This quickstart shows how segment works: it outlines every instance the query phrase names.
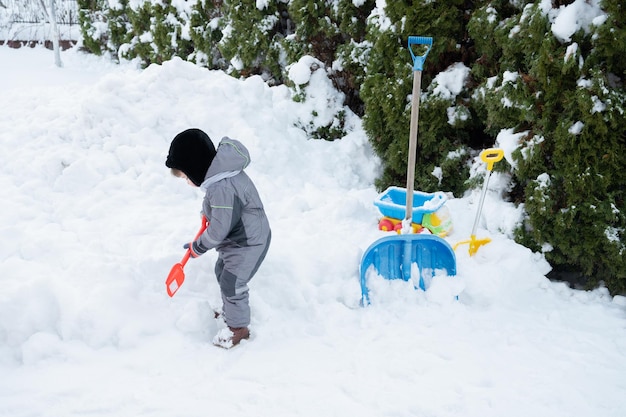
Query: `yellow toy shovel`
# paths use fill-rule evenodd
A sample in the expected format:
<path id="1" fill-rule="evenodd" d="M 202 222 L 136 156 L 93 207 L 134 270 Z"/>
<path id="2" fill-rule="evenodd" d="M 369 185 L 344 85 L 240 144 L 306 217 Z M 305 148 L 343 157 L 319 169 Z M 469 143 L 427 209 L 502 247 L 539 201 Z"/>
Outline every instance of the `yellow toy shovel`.
<path id="1" fill-rule="evenodd" d="M 476 253 L 479 247 L 490 242 L 491 238 L 476 239 L 476 232 L 486 193 L 491 172 L 494 164 L 502 159 L 504 155 L 504 151 L 501 149 L 490 148 L 482 151 L 480 155 L 481 160 L 487 164 L 487 175 L 484 181 L 482 192 L 471 236 L 469 240 L 459 242 L 453 246 L 453 250 L 456 250 L 459 245 L 469 243 L 469 253 L 471 257 Z"/>

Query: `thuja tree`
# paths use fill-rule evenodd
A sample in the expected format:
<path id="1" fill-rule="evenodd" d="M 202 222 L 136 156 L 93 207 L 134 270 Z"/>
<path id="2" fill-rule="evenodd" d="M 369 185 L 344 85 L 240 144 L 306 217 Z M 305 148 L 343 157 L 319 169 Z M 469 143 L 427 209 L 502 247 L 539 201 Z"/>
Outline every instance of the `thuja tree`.
<path id="1" fill-rule="evenodd" d="M 213 69 L 223 67 L 223 62 L 217 48 L 217 44 L 221 38 L 218 21 L 220 14 L 215 0 L 203 0 L 181 3 L 145 1 L 132 3 L 127 0 L 111 1 L 87 0 L 79 0 L 80 13 L 79 17 L 85 48 L 94 53 L 111 52 L 114 56 L 130 59 L 139 58 L 145 66 L 154 63 L 160 63 L 176 55 L 182 58 L 197 62 Z"/>
<path id="2" fill-rule="evenodd" d="M 232 75 L 237 76 L 261 75 L 270 84 L 283 84 L 283 70 L 287 63 L 285 59 L 281 41 L 293 31 L 293 24 L 288 14 L 286 1 L 269 1 L 261 4 L 255 0 L 242 0 L 232 1 L 226 0 L 223 4 L 222 38 L 220 42 L 220 50 L 225 59 L 231 64 L 228 70 Z"/>
<path id="3" fill-rule="evenodd" d="M 121 0 L 116 3 L 110 2 L 106 0 L 78 0 L 79 12 L 79 21 L 83 42 L 83 46 L 89 51 L 95 54 L 100 55 L 107 52 L 116 56 L 119 47 L 131 39 L 129 34 L 132 30 L 132 26 L 126 14 L 127 0 Z"/>
<path id="4" fill-rule="evenodd" d="M 365 73 L 365 66 L 369 49 L 369 43 L 365 42 L 367 19 L 375 5 L 375 0 L 362 1 L 356 6 L 352 0 L 331 1 L 327 0 L 291 0 L 288 10 L 295 27 L 293 35 L 286 38 L 284 43 L 288 62 L 295 62 L 304 55 L 310 55 L 318 59 L 324 64 L 330 78 L 337 89 L 344 93 L 346 97 L 346 104 L 358 115 L 363 116 L 363 104 L 359 94 L 360 86 L 363 81 Z"/>
<path id="5" fill-rule="evenodd" d="M 337 18 L 339 22 L 339 30 L 342 35 L 341 42 L 337 45 L 333 63 L 331 78 L 337 88 L 346 95 L 346 105 L 359 116 L 363 116 L 365 110 L 360 94 L 360 88 L 364 81 L 366 75 L 365 70 L 369 56 L 371 44 L 366 38 L 367 32 L 367 20 L 376 4 L 376 0 L 366 0 L 357 5 L 351 0 L 340 0 L 337 5 Z"/>
<path id="6" fill-rule="evenodd" d="M 472 103 L 475 111 L 484 124 L 484 131 L 489 135 L 494 137 L 503 129 L 514 127 L 519 130 L 527 128 L 531 122 L 538 120 L 541 116 L 542 107 L 534 106 L 535 102 L 533 95 L 536 91 L 536 83 L 523 81 L 529 79 L 529 66 L 538 59 L 540 47 L 546 36 L 546 21 L 544 16 L 533 17 L 522 13 L 524 6 L 514 7 L 506 0 L 487 4 L 475 10 L 468 24 L 468 31 L 479 57 L 470 70 L 475 84 Z M 516 33 L 523 28 L 524 34 L 515 36 L 515 42 L 509 39 L 512 33 Z M 524 41 L 520 42 L 519 36 L 524 36 Z M 555 41 L 550 38 L 548 42 Z"/>
<path id="7" fill-rule="evenodd" d="M 189 20 L 189 10 L 175 8 L 171 2 L 156 2 L 146 1 L 138 5 L 126 9 L 129 20 L 132 26 L 131 39 L 120 47 L 120 55 L 126 59 L 140 58 L 146 66 L 151 63 L 161 63 L 170 59 L 174 56 L 186 57 L 193 52 L 193 46 L 187 34 L 183 35 L 183 29 Z"/>
<path id="8" fill-rule="evenodd" d="M 97 30 L 106 27 L 104 12 L 102 12 L 104 0 L 78 0 L 79 18 L 79 23 L 84 47 L 93 53 L 98 55 L 102 54 L 103 50 L 102 46 L 104 34 L 102 30 Z"/>
<path id="9" fill-rule="evenodd" d="M 372 16 L 368 30 L 368 38 L 372 43 L 366 70 L 366 77 L 361 90 L 361 95 L 366 107 L 364 126 L 375 150 L 384 162 L 384 171 L 376 186 L 380 188 L 405 183 L 407 165 L 413 71 L 413 63 L 406 45 L 409 36 L 433 36 L 434 43 L 426 61 L 422 77 L 422 92 L 419 119 L 418 146 L 415 187 L 424 191 L 445 190 L 460 194 L 464 189 L 468 174 L 467 159 L 470 150 L 468 144 L 480 145 L 493 139 L 483 136 L 480 119 L 475 116 L 470 99 L 469 81 L 456 96 L 443 96 L 437 93 L 432 83 L 434 76 L 456 62 L 472 62 L 474 58 L 471 42 L 467 35 L 466 25 L 471 12 L 470 6 L 461 0 L 454 0 L 446 2 L 421 1 L 417 2 L 388 2 L 385 8 Z M 448 117 L 449 111 L 463 116 L 452 120 Z"/>
<path id="10" fill-rule="evenodd" d="M 476 100 L 492 132 L 508 127 L 527 134 L 514 155 L 517 166 L 513 173 L 527 213 L 527 218 L 517 234 L 518 241 L 535 250 L 541 250 L 556 269 L 576 271 L 589 287 L 603 281 L 612 292 L 626 291 L 626 248 L 623 241 L 626 224 L 625 188 L 626 144 L 626 95 L 623 84 L 626 74 L 626 67 L 615 53 L 619 46 L 626 47 L 625 12 L 622 7 L 606 2 L 606 16 L 600 15 L 588 25 L 571 34 L 552 33 L 550 18 L 540 4 L 527 4 L 522 12 L 502 20 L 493 29 L 492 41 L 479 46 L 484 52 L 484 59 L 474 71 L 488 77 L 477 91 Z M 483 19 L 471 26 L 472 36 L 480 40 L 489 30 L 487 14 L 497 17 L 498 9 L 485 9 L 474 16 Z"/>
<path id="11" fill-rule="evenodd" d="M 222 10 L 218 5 L 215 0 L 199 0 L 192 8 L 189 23 L 189 36 L 194 48 L 193 52 L 186 58 L 200 65 L 213 69 L 226 69 L 228 66 L 219 49 L 219 43 L 223 36 L 220 27 L 221 19 L 223 15 Z"/>
<path id="12" fill-rule="evenodd" d="M 338 45 L 344 41 L 339 28 L 337 11 L 333 3 L 326 0 L 291 0 L 289 7 L 289 12 L 295 24 L 295 32 L 289 43 L 289 61 L 294 62 L 304 54 L 316 57 L 328 67 L 332 65 Z"/>

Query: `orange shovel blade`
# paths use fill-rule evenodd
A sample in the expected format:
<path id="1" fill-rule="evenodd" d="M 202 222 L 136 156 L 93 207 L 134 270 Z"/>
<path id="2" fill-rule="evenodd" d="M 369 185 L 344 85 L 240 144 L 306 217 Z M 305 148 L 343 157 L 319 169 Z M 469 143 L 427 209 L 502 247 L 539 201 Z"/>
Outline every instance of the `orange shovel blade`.
<path id="1" fill-rule="evenodd" d="M 166 281 L 166 287 L 168 295 L 172 297 L 182 285 L 184 281 L 185 277 L 182 263 L 176 263 L 172 268 L 170 272 Z"/>

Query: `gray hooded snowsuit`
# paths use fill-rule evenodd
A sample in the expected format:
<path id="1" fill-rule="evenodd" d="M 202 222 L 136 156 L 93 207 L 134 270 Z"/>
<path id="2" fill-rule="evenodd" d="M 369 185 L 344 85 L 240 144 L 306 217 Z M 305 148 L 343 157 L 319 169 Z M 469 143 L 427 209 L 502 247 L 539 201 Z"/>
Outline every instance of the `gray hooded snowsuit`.
<path id="1" fill-rule="evenodd" d="M 219 255 L 215 271 L 222 295 L 225 322 L 231 327 L 247 327 L 250 322 L 249 296 L 247 284 L 254 275 L 265 257 L 270 244 L 271 236 L 270 226 L 257 190 L 252 181 L 243 170 L 250 162 L 249 151 L 238 141 L 224 136 L 217 148 L 217 152 L 207 171 L 204 181 L 201 185 L 201 189 L 206 192 L 203 203 L 203 212 L 209 222 L 209 226 L 196 242 L 206 250 L 215 248 Z"/>

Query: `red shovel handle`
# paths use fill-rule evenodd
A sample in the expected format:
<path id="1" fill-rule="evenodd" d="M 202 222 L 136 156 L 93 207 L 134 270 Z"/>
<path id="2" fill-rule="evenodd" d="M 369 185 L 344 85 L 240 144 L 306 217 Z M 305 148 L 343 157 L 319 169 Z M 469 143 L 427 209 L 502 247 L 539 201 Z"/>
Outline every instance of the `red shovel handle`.
<path id="1" fill-rule="evenodd" d="M 185 277 L 183 268 L 189 259 L 191 254 L 191 248 L 188 248 L 183 258 L 180 263 L 175 264 L 172 268 L 166 280 L 166 289 L 169 296 L 172 297 L 182 285 L 184 281 Z M 206 229 L 208 225 L 206 217 L 203 214 L 202 219 L 202 223 L 200 228 L 193 240 L 197 240 L 200 236 Z"/>
<path id="2" fill-rule="evenodd" d="M 202 233 L 206 230 L 207 226 L 207 222 L 206 218 L 203 214 L 202 217 L 202 223 L 200 228 L 198 232 L 194 238 L 192 242 L 190 242 L 190 246 L 187 250 L 185 254 L 180 263 L 183 267 L 185 266 L 191 255 L 191 243 L 199 238 Z"/>

